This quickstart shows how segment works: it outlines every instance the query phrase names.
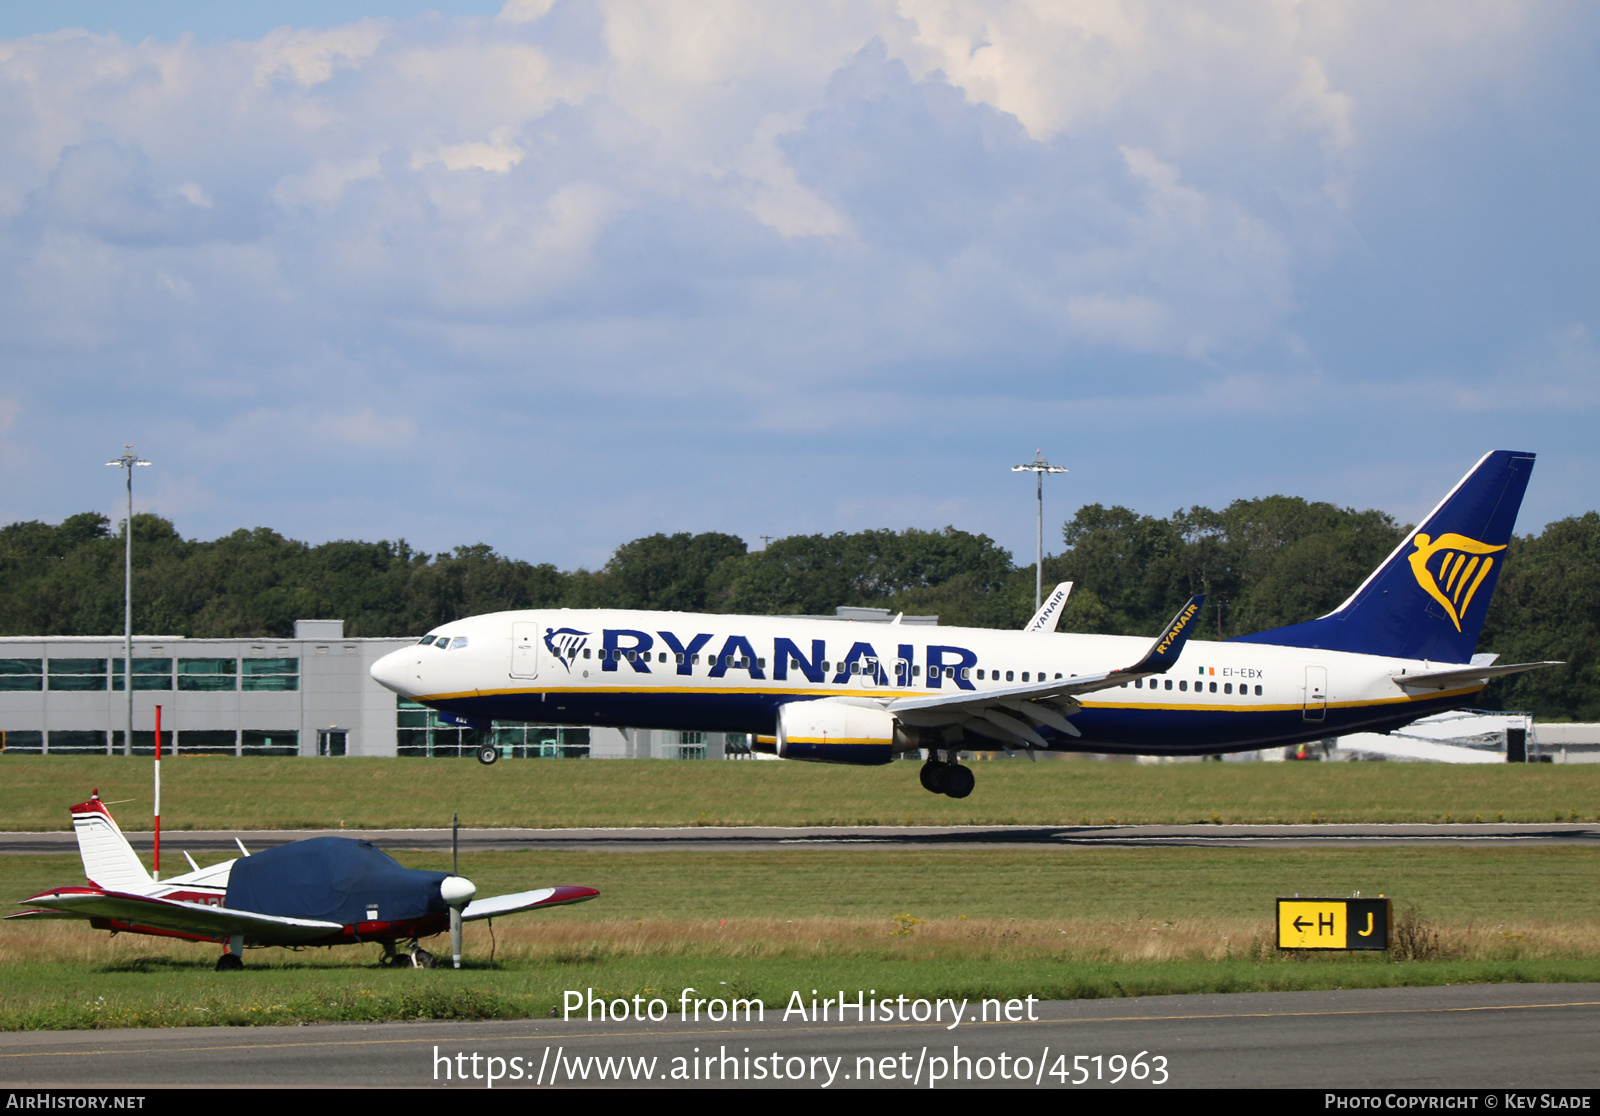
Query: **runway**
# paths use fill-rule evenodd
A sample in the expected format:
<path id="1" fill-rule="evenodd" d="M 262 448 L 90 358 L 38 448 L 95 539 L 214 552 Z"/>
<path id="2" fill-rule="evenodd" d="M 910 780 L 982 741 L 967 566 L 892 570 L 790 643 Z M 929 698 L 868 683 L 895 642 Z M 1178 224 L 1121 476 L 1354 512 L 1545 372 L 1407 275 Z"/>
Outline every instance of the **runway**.
<path id="1" fill-rule="evenodd" d="M 1458 824 L 1342 825 L 1200 825 L 1010 826 L 703 827 L 580 829 L 461 829 L 462 850 L 570 849 L 592 851 L 756 850 L 781 848 L 996 847 L 1291 847 L 1477 845 L 1600 845 L 1600 827 L 1592 823 L 1511 824 Z M 336 835 L 370 840 L 382 848 L 438 850 L 451 847 L 449 829 L 337 830 L 175 831 L 163 833 L 163 845 L 170 855 L 237 852 L 236 837 L 253 851 L 318 836 Z M 0 854 L 71 854 L 77 851 L 75 836 L 70 832 L 0 833 Z M 153 850 L 152 833 L 126 833 L 132 846 L 143 855 Z"/>
<path id="2" fill-rule="evenodd" d="M 287 1027 L 11 1033 L 0 1057 L 0 1079 L 12 1088 L 267 1087 L 275 1086 L 488 1088 L 491 1072 L 500 1074 L 493 1087 L 950 1087 L 1073 1088 L 1593 1089 L 1600 1085 L 1600 984 L 1552 984 L 1180 996 L 1013 1004 L 1013 1022 L 972 1022 L 979 1005 L 969 1001 L 966 1020 L 952 1028 L 948 1007 L 939 1022 L 857 1022 L 852 988 L 844 1021 L 783 1020 L 783 1005 L 767 1005 L 761 1021 L 607 1023 L 554 1019 L 480 1023 L 345 1024 Z M 892 1007 L 897 1015 L 919 1010 L 911 1001 Z M 663 991 L 677 1011 L 678 990 Z M 990 1000 L 993 1015 L 1007 1007 Z"/>

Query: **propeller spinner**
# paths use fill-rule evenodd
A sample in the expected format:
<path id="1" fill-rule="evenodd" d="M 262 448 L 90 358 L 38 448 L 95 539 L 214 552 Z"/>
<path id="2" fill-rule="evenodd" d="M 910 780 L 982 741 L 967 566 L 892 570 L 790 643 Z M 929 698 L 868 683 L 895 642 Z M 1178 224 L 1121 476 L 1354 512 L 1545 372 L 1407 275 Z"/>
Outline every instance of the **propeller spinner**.
<path id="1" fill-rule="evenodd" d="M 449 908 L 450 920 L 451 948 L 453 967 L 457 969 L 461 968 L 462 946 L 462 911 L 476 894 L 476 887 L 471 881 L 458 875 L 452 875 L 440 881 L 440 895 Z"/>

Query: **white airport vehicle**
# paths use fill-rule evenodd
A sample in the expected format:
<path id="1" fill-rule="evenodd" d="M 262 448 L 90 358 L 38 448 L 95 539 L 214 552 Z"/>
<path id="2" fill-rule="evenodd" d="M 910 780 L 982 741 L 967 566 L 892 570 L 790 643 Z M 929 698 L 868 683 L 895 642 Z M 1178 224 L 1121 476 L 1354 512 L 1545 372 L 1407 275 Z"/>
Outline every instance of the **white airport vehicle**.
<path id="1" fill-rule="evenodd" d="M 449 622 L 374 664 L 370 673 L 383 685 L 466 725 L 487 729 L 495 720 L 749 733 L 781 757 L 847 764 L 881 764 L 913 748 L 930 750 L 920 778 L 928 790 L 960 798 L 972 792 L 973 773 L 955 761 L 962 749 L 1195 755 L 1273 747 L 1355 732 L 1384 732 L 1433 713 L 1470 705 L 1491 678 L 1551 664 L 1497 664 L 1474 650 L 1535 458 L 1531 453 L 1495 451 L 1485 455 L 1377 569 L 1335 611 L 1315 620 L 1221 642 L 1189 639 L 1203 596 L 1188 601 L 1154 644 L 1143 638 L 1054 633 L 1069 585 L 1059 586 L 1023 631 L 629 610 L 539 610 L 497 613 Z"/>

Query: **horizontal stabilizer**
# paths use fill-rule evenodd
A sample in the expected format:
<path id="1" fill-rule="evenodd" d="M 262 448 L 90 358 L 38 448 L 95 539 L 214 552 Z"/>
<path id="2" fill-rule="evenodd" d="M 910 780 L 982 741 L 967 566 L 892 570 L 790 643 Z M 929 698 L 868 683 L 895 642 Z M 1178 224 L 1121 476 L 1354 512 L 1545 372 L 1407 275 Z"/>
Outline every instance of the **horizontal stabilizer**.
<path id="1" fill-rule="evenodd" d="M 471 901 L 462 911 L 463 922 L 500 916 L 537 908 L 569 904 L 586 901 L 599 895 L 596 889 L 580 886 L 560 886 L 497 896 Z"/>
<path id="2" fill-rule="evenodd" d="M 1459 688 L 1478 683 L 1486 683 L 1490 678 L 1564 664 L 1558 661 L 1538 662 L 1495 666 L 1486 664 L 1445 671 L 1401 674 L 1393 676 L 1393 681 L 1404 690 L 1417 693 Z"/>

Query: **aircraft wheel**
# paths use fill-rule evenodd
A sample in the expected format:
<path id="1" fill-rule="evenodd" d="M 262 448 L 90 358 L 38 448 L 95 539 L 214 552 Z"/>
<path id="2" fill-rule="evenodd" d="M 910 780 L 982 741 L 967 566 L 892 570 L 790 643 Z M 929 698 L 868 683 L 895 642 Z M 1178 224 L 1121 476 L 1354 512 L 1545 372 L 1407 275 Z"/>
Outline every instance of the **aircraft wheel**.
<path id="1" fill-rule="evenodd" d="M 921 784 L 924 789 L 934 794 L 943 793 L 945 785 L 948 766 L 936 760 L 929 760 L 921 767 L 919 775 Z"/>
<path id="2" fill-rule="evenodd" d="M 975 785 L 975 776 L 969 768 L 957 765 L 951 765 L 945 773 L 943 781 L 943 793 L 950 797 L 958 799 L 964 798 L 971 794 Z"/>
<path id="3" fill-rule="evenodd" d="M 222 955 L 216 963 L 215 972 L 242 970 L 243 966 L 242 958 L 231 952 Z"/>
<path id="4" fill-rule="evenodd" d="M 416 968 L 431 969 L 436 967 L 437 961 L 433 954 L 418 948 L 411 956 L 412 966 Z"/>
<path id="5" fill-rule="evenodd" d="M 492 765 L 500 758 L 498 749 L 488 744 L 477 749 L 476 756 L 480 763 L 486 765 Z"/>

